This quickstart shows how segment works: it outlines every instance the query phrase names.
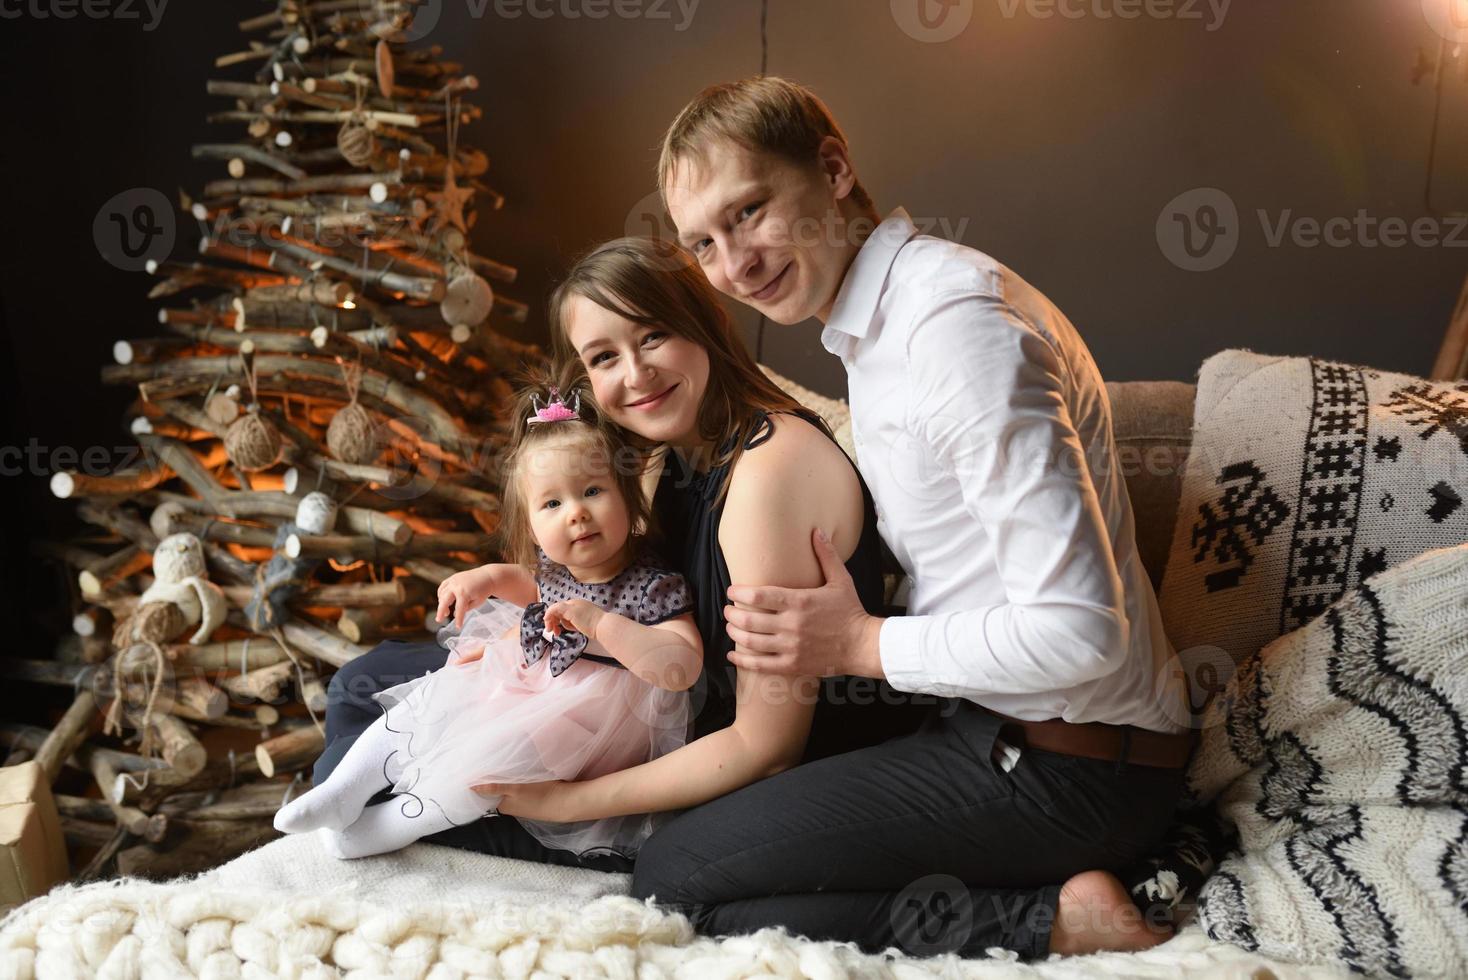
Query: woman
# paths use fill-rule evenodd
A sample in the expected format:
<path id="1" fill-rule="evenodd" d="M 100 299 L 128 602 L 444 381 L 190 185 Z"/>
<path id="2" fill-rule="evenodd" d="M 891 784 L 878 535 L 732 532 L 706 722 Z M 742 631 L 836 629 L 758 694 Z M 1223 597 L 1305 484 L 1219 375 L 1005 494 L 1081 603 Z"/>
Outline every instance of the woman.
<path id="1" fill-rule="evenodd" d="M 692 258 L 675 245 L 651 239 L 620 239 L 597 248 L 579 262 L 553 295 L 549 311 L 557 358 L 579 362 L 605 415 L 644 443 L 662 465 L 652 506 L 666 558 L 693 586 L 706 667 L 695 689 L 695 723 L 689 745 L 645 765 L 583 782 L 494 787 L 502 815 L 424 839 L 511 857 L 626 871 L 625 859 L 544 849 L 508 816 L 557 821 L 593 819 L 620 814 L 680 810 L 710 800 L 810 759 L 867 745 L 915 728 L 921 711 L 886 686 L 863 678 L 784 678 L 738 672 L 725 659 L 734 646 L 724 628 L 725 591 L 732 582 L 800 587 L 821 585 L 820 565 L 809 544 L 814 528 L 824 529 L 851 574 L 865 606 L 874 612 L 882 605 L 881 548 L 872 501 L 852 464 L 817 416 L 803 409 L 762 374 L 737 337 L 732 323 Z M 353 738 L 377 716 L 371 692 L 443 665 L 445 654 L 437 645 L 387 643 L 341 669 L 333 678 L 327 718 L 327 750 L 315 766 L 314 780 L 324 780 Z"/>

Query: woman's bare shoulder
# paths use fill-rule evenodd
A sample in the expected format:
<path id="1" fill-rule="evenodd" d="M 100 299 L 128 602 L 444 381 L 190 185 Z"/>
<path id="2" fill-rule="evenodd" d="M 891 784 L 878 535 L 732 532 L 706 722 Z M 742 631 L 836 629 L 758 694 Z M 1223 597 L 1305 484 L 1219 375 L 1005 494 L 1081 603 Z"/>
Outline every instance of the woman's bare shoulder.
<path id="1" fill-rule="evenodd" d="M 791 510 L 807 512 L 829 508 L 844 497 L 853 500 L 860 509 L 860 486 L 851 464 L 839 446 L 810 422 L 798 416 L 786 414 L 771 414 L 770 419 L 772 429 L 766 439 L 743 452 L 730 475 L 728 504 L 734 507 L 748 505 L 767 508 L 771 502 L 784 500 Z"/>

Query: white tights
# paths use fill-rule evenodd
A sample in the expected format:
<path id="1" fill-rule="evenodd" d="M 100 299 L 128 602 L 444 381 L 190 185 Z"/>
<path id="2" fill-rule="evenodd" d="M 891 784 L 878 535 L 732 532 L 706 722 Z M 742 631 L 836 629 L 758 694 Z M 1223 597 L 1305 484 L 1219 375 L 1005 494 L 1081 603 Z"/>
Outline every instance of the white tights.
<path id="1" fill-rule="evenodd" d="M 436 800 L 422 799 L 405 792 L 379 805 L 367 807 L 368 800 L 390 782 L 384 770 L 384 762 L 398 744 L 381 716 L 358 738 L 325 782 L 282 807 L 275 815 L 274 827 L 285 834 L 319 830 L 328 851 L 340 858 L 353 858 L 395 851 L 419 839 L 455 826 Z M 473 808 L 473 791 L 466 787 L 464 806 Z"/>

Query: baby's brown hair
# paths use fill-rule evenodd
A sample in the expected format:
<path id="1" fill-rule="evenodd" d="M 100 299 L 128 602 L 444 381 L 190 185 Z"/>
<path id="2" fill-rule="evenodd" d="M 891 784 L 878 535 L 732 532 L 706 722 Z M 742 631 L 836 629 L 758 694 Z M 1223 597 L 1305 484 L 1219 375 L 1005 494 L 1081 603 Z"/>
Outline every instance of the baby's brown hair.
<path id="1" fill-rule="evenodd" d="M 539 561 L 525 497 L 522 478 L 524 462 L 530 453 L 546 448 L 583 448 L 595 474 L 604 466 L 606 477 L 621 493 L 629 514 L 628 558 L 634 554 L 637 540 L 647 534 L 651 524 L 650 507 L 639 480 L 648 460 L 645 453 L 629 444 L 599 410 L 576 362 L 527 378 L 527 384 L 516 393 L 513 403 L 511 448 L 505 460 L 500 532 L 505 559 L 536 571 Z M 552 397 L 557 397 L 568 407 L 576 410 L 577 419 L 531 423 L 538 410 L 546 408 Z"/>

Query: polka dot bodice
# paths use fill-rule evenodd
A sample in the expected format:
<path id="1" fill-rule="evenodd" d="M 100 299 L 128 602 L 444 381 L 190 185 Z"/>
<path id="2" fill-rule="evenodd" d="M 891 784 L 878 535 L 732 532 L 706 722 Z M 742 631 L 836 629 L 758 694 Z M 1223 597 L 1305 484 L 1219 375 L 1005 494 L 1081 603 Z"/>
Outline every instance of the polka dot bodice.
<path id="1" fill-rule="evenodd" d="M 549 560 L 542 552 L 539 572 L 536 577 L 541 602 L 547 605 L 570 599 L 585 599 L 606 610 L 626 617 L 644 625 L 653 625 L 693 611 L 693 600 L 687 584 L 681 575 L 664 569 L 654 554 L 644 552 L 616 577 L 606 583 L 581 583 L 563 566 Z"/>

